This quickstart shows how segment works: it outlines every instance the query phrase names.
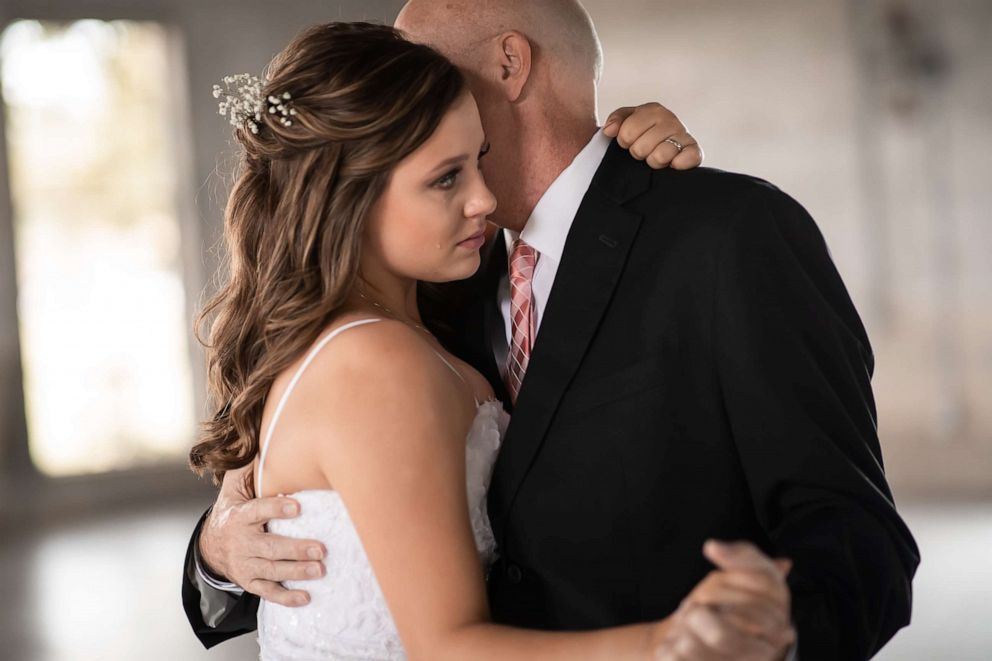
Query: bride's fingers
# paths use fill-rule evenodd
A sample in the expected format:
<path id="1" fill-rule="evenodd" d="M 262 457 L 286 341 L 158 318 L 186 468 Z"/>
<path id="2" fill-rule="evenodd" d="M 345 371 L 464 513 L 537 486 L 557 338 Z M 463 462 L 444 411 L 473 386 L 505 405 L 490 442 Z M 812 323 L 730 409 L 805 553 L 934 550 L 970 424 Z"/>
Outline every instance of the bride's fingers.
<path id="1" fill-rule="evenodd" d="M 795 641 L 795 631 L 791 624 L 787 622 L 783 624 L 768 622 L 755 622 L 754 612 L 740 612 L 732 607 L 719 607 L 717 610 L 722 618 L 737 629 L 752 636 L 758 636 L 778 647 L 785 647 Z"/>
<path id="2" fill-rule="evenodd" d="M 305 605 L 311 600 L 307 592 L 299 590 L 288 590 L 277 583 L 260 579 L 256 579 L 243 586 L 247 591 L 260 597 L 268 601 L 289 607 L 297 607 Z"/>
<path id="3" fill-rule="evenodd" d="M 790 626 L 790 616 L 773 604 L 755 600 L 751 597 L 730 593 L 722 593 L 717 595 L 696 597 L 689 600 L 680 607 L 682 611 L 686 612 L 696 607 L 705 606 L 722 613 L 726 612 L 734 615 L 730 618 L 741 630 L 754 635 L 760 634 L 769 638 L 777 638 L 782 631 Z"/>
<path id="4" fill-rule="evenodd" d="M 723 603 L 709 606 L 738 631 L 753 636 L 758 636 L 776 645 L 784 645 L 790 642 L 791 626 L 790 619 L 772 609 L 750 605 L 739 605 Z"/>
<path id="5" fill-rule="evenodd" d="M 762 638 L 749 635 L 733 627 L 718 613 L 707 607 L 695 606 L 685 615 L 684 626 L 691 631 L 710 649 L 722 656 L 718 658 L 771 658 L 775 651 L 774 646 Z"/>
<path id="6" fill-rule="evenodd" d="M 616 138 L 619 145 L 624 149 L 628 149 L 646 132 L 653 128 L 653 124 L 640 122 L 634 117 L 624 120 L 620 126 Z"/>
<path id="7" fill-rule="evenodd" d="M 617 136 L 621 125 L 626 118 L 633 114 L 635 109 L 632 107 L 621 107 L 611 113 L 608 118 L 603 128 L 604 134 L 612 138 Z"/>
<path id="8" fill-rule="evenodd" d="M 686 128 L 676 115 L 658 102 L 650 102 L 636 107 L 630 115 L 621 124 L 617 137 L 619 145 L 625 148 L 633 144 L 642 135 L 654 127 L 658 127 L 660 131 L 667 136 L 685 132 Z"/>
<path id="9" fill-rule="evenodd" d="M 669 135 L 664 127 L 654 126 L 648 129 L 630 145 L 629 150 L 632 156 L 638 160 L 645 160 L 649 157 L 654 157 L 647 163 L 656 169 L 667 166 L 678 152 L 676 147 L 669 142 L 664 142 Z"/>

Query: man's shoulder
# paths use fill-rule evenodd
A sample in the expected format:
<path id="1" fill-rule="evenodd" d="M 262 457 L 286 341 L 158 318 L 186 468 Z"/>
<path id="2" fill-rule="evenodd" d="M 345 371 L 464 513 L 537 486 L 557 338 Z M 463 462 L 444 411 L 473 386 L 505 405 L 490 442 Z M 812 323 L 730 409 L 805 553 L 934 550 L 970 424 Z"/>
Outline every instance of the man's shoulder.
<path id="1" fill-rule="evenodd" d="M 669 168 L 653 172 L 647 195 L 663 195 L 675 201 L 686 201 L 698 204 L 709 203 L 728 206 L 760 201 L 775 201 L 791 198 L 778 187 L 769 181 L 753 175 L 708 167 L 700 167 L 689 170 L 674 170 Z"/>
<path id="2" fill-rule="evenodd" d="M 644 220 L 637 241 L 665 245 L 686 240 L 699 249 L 720 242 L 734 227 L 764 222 L 768 223 L 784 209 L 801 210 L 801 206 L 774 184 L 757 176 L 707 167 L 700 167 L 690 170 L 680 171 L 668 169 L 652 171 L 649 182 L 638 195 L 628 200 L 624 206 L 640 214 Z"/>
<path id="3" fill-rule="evenodd" d="M 624 205 L 642 216 L 634 253 L 651 262 L 674 256 L 704 264 L 714 264 L 735 251 L 755 251 L 764 255 L 791 246 L 812 258 L 826 252 L 823 236 L 815 222 L 803 206 L 773 183 L 757 176 L 707 167 L 683 171 L 665 169 L 652 172 L 649 183 L 638 196 L 632 198 Z"/>

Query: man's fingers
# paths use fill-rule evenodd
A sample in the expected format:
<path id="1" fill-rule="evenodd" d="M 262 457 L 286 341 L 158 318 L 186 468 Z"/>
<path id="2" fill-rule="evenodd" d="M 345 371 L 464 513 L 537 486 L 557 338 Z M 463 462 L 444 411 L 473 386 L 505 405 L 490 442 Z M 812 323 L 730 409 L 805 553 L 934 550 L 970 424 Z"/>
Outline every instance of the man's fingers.
<path id="1" fill-rule="evenodd" d="M 724 586 L 716 586 L 694 591 L 683 603 L 683 607 L 686 611 L 697 606 L 713 608 L 716 612 L 734 614 L 730 619 L 735 625 L 746 621 L 747 627 L 736 627 L 746 633 L 755 634 L 761 633 L 770 639 L 774 637 L 775 633 L 789 626 L 791 622 L 791 615 L 788 608 L 767 598 L 745 591 Z"/>
<path id="2" fill-rule="evenodd" d="M 300 504 L 289 497 L 275 497 L 256 498 L 240 506 L 240 515 L 252 523 L 263 525 L 271 520 L 276 519 L 294 518 L 300 513 Z"/>
<path id="3" fill-rule="evenodd" d="M 790 596 L 787 584 L 782 579 L 771 576 L 762 571 L 725 571 L 721 572 L 721 581 L 726 585 L 758 595 L 771 600 L 780 605 L 785 605 L 789 603 Z"/>
<path id="4" fill-rule="evenodd" d="M 766 600 L 784 608 L 789 605 L 791 597 L 788 586 L 781 576 L 772 575 L 765 571 L 727 570 L 716 569 L 710 572 L 697 586 L 689 596 L 695 596 L 715 590 L 730 589 L 740 591 L 751 596 L 756 599 Z"/>
<path id="5" fill-rule="evenodd" d="M 324 566 L 318 562 L 282 561 L 275 561 L 259 558 L 253 558 L 246 563 L 246 571 L 251 574 L 254 580 L 261 580 L 275 582 L 282 582 L 294 580 L 312 580 L 324 576 Z"/>
<path id="6" fill-rule="evenodd" d="M 260 597 L 268 601 L 289 607 L 297 607 L 305 605 L 310 602 L 310 597 L 307 592 L 299 590 L 288 590 L 277 583 L 258 579 L 249 582 L 245 587 L 247 591 Z"/>
<path id="7" fill-rule="evenodd" d="M 250 474 L 250 467 L 247 465 L 238 469 L 227 471 L 224 477 L 208 522 L 211 525 L 222 527 L 226 525 L 228 520 L 240 512 L 240 507 L 252 500 L 253 496 L 247 493 L 244 488 L 244 477 Z"/>
<path id="8" fill-rule="evenodd" d="M 286 537 L 269 533 L 261 533 L 253 540 L 251 548 L 251 556 L 273 561 L 286 560 L 304 561 L 309 560 L 323 560 L 326 555 L 326 550 L 320 542 L 313 540 L 308 540 Z"/>
<path id="9" fill-rule="evenodd" d="M 721 569 L 765 572 L 775 577 L 781 577 L 781 573 L 771 559 L 762 552 L 754 545 L 748 542 L 719 542 L 715 540 L 709 540 L 704 544 L 703 551 L 705 556 Z"/>

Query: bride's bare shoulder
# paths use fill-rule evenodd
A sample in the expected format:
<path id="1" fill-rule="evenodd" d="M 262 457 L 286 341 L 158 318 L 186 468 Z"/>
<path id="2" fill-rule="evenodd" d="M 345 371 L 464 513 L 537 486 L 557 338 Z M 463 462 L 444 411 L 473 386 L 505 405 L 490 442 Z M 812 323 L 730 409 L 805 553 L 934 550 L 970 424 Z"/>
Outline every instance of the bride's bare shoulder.
<path id="1" fill-rule="evenodd" d="M 412 466 L 418 457 L 430 457 L 462 447 L 474 413 L 466 404 L 464 395 L 448 369 L 434 352 L 428 339 L 417 335 L 422 332 L 395 320 L 384 320 L 349 328 L 337 335 L 317 354 L 300 383 L 301 393 L 292 405 L 297 413 L 296 422 L 304 444 L 330 484 L 346 490 L 348 477 L 359 464 L 362 472 Z"/>
<path id="2" fill-rule="evenodd" d="M 352 326 L 338 333 L 316 356 L 308 369 L 311 393 L 328 401 L 358 402 L 371 398 L 381 400 L 386 397 L 392 406 L 419 406 L 459 396 L 459 390 L 452 384 L 450 375 L 421 331 L 396 320 L 382 318 L 378 321 Z M 362 319 L 338 319 L 322 336 Z"/>

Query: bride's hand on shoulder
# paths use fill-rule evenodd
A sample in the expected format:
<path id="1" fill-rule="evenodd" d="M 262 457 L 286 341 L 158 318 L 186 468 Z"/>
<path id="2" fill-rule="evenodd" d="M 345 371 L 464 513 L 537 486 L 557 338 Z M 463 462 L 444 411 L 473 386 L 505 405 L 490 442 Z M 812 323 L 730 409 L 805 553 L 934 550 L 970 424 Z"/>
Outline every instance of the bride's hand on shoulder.
<path id="1" fill-rule="evenodd" d="M 605 135 L 616 138 L 619 145 L 628 150 L 634 158 L 645 161 L 651 168 L 658 169 L 669 167 L 678 170 L 692 169 L 702 164 L 704 157 L 702 148 L 675 114 L 660 103 L 650 102 L 634 107 L 623 107 L 613 111 L 607 119 L 603 129 Z"/>

